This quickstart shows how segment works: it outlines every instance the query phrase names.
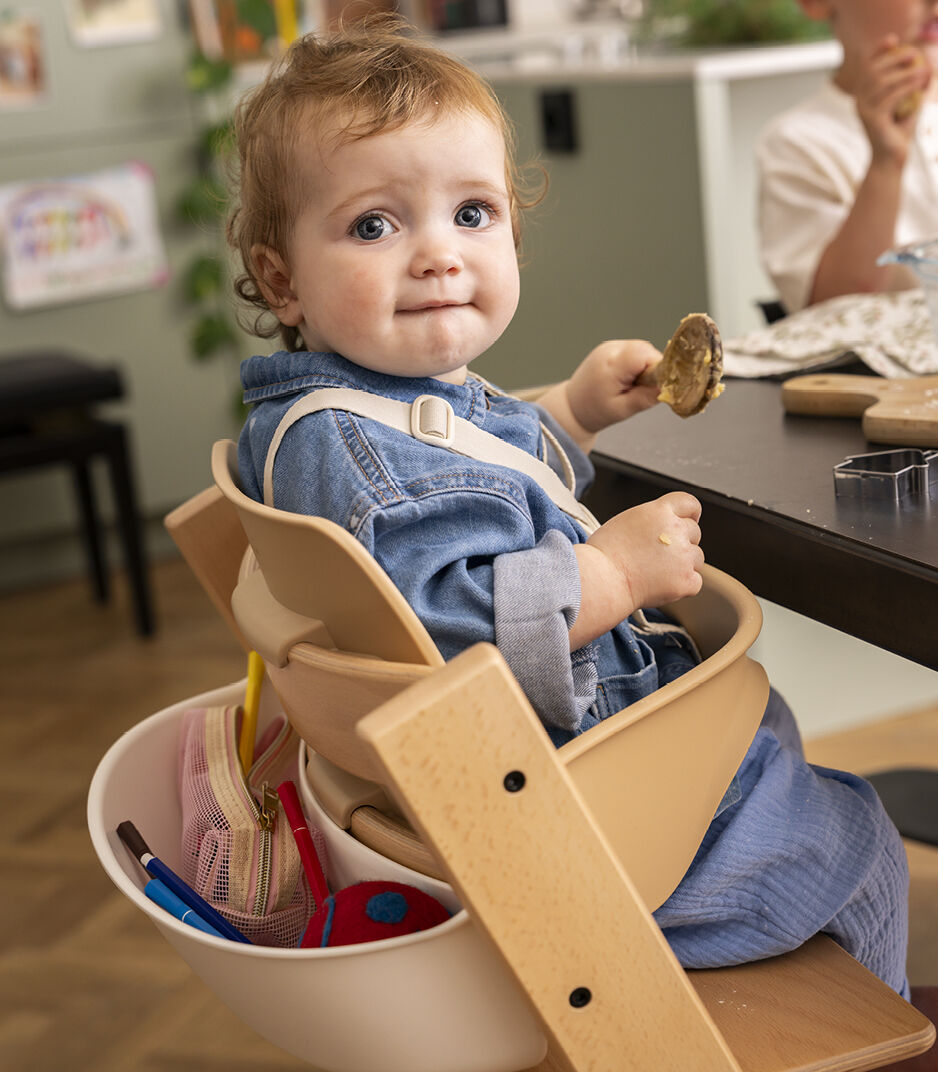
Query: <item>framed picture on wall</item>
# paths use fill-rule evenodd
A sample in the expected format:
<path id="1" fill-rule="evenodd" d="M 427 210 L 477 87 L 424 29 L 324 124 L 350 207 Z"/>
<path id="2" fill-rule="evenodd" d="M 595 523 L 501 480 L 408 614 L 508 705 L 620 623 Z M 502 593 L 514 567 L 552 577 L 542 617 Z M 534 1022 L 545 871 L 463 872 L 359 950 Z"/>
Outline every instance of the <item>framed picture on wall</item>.
<path id="1" fill-rule="evenodd" d="M 0 242 L 3 264 L 3 298 L 13 310 L 56 305 L 154 287 L 167 282 L 168 264 L 159 227 L 153 176 L 146 164 L 134 161 L 99 172 L 62 178 L 0 184 Z"/>
<path id="2" fill-rule="evenodd" d="M 38 14 L 10 9 L 0 11 L 0 110 L 25 108 L 39 103 L 45 95 L 47 79 L 42 27 Z"/>
<path id="3" fill-rule="evenodd" d="M 152 39 L 158 37 L 162 31 L 161 19 L 158 0 L 66 0 L 65 6 L 70 32 L 75 43 L 83 47 L 94 47 L 121 44 Z"/>

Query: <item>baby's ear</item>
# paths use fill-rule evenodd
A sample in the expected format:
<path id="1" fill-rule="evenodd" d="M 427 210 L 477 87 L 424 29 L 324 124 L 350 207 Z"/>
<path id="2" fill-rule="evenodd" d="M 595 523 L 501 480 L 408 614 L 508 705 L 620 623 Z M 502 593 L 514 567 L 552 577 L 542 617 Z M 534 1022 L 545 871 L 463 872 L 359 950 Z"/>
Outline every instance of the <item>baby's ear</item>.
<path id="1" fill-rule="evenodd" d="M 303 316 L 299 301 L 293 286 L 292 276 L 286 263 L 278 252 L 271 247 L 258 244 L 251 247 L 251 256 L 253 272 L 263 295 L 271 310 L 284 325 L 296 326 L 301 323 Z"/>

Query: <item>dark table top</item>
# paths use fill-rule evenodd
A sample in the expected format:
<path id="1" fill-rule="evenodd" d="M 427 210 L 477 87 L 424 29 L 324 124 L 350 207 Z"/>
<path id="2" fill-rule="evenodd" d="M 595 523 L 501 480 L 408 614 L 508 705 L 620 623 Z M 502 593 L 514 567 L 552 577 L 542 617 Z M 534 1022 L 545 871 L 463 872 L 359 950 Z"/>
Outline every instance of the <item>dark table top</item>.
<path id="1" fill-rule="evenodd" d="M 784 413 L 780 384 L 769 381 L 730 380 L 723 396 L 702 414 L 683 420 L 661 405 L 601 433 L 594 455 L 598 475 L 587 501 L 600 519 L 671 489 L 689 490 L 703 502 L 702 544 L 708 561 L 740 579 L 758 595 L 938 670 L 938 502 L 924 497 L 891 502 L 835 496 L 833 467 L 848 456 L 890 448 L 865 441 L 859 419 L 797 416 Z"/>

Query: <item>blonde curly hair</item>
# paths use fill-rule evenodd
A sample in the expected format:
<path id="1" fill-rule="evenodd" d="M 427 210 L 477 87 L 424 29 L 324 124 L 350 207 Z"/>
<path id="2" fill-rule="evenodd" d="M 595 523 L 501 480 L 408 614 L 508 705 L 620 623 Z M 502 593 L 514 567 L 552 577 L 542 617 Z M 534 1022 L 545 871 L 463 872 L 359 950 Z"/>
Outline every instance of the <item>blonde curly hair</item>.
<path id="1" fill-rule="evenodd" d="M 491 121 L 503 136 L 506 152 L 506 176 L 515 246 L 520 249 L 521 213 L 541 200 L 545 183 L 541 168 L 539 188 L 529 188 L 516 165 L 514 128 L 487 82 L 457 59 L 415 37 L 405 22 L 396 16 L 385 16 L 323 34 L 309 34 L 294 42 L 260 85 L 243 98 L 235 111 L 234 128 L 238 153 L 232 210 L 226 227 L 229 244 L 239 254 L 244 271 L 235 281 L 236 294 L 257 311 L 247 329 L 264 338 L 279 334 L 286 349 L 293 351 L 304 347 L 297 328 L 270 321 L 271 308 L 262 291 L 251 251 L 259 245 L 274 249 L 285 259 L 294 223 L 303 206 L 294 153 L 298 139 L 313 126 L 342 122 L 341 138 L 365 138 L 424 118 L 429 113 L 461 112 L 480 115 Z"/>

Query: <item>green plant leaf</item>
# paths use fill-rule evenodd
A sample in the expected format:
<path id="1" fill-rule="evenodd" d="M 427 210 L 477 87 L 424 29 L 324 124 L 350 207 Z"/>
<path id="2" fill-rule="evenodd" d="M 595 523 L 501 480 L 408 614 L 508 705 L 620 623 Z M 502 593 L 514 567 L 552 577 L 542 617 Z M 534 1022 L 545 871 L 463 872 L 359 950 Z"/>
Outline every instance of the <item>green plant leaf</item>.
<path id="1" fill-rule="evenodd" d="M 198 303 L 218 294 L 223 286 L 225 276 L 222 262 L 217 256 L 203 255 L 198 257 L 186 268 L 182 278 L 182 291 L 187 300 L 193 303 Z"/>
<path id="2" fill-rule="evenodd" d="M 199 134 L 199 150 L 211 159 L 222 159 L 230 154 L 235 147 L 233 123 L 229 120 L 205 127 Z"/>
<path id="3" fill-rule="evenodd" d="M 204 360 L 209 358 L 233 345 L 237 337 L 235 331 L 227 317 L 219 313 L 207 313 L 198 318 L 192 330 L 191 337 L 191 343 L 193 354 L 198 360 Z"/>
<path id="4" fill-rule="evenodd" d="M 806 17 L 795 0 L 692 0 L 690 7 L 691 24 L 689 39 L 694 44 L 737 44 L 801 40 L 821 36 L 824 28 Z"/>
<path id="5" fill-rule="evenodd" d="M 233 74 L 233 69 L 227 61 L 209 59 L 200 53 L 196 53 L 191 57 L 186 73 L 187 85 L 192 92 L 202 94 L 216 91 L 222 89 L 231 81 Z"/>
<path id="6" fill-rule="evenodd" d="M 683 43 L 698 46 L 716 46 L 811 40 L 829 36 L 829 28 L 822 22 L 810 20 L 804 13 L 797 0 L 650 0 L 646 14 L 646 23 L 653 23 L 657 19 L 678 19 L 684 24 Z"/>
<path id="7" fill-rule="evenodd" d="M 275 38 L 277 34 L 276 16 L 274 10 L 274 5 L 268 0 L 237 0 L 237 12 L 240 20 L 253 28 L 263 40 Z"/>
<path id="8" fill-rule="evenodd" d="M 176 215 L 184 222 L 197 225 L 215 224 L 224 217 L 227 205 L 228 191 L 223 184 L 210 175 L 198 175 L 182 193 L 176 203 Z"/>

